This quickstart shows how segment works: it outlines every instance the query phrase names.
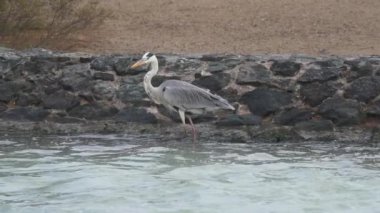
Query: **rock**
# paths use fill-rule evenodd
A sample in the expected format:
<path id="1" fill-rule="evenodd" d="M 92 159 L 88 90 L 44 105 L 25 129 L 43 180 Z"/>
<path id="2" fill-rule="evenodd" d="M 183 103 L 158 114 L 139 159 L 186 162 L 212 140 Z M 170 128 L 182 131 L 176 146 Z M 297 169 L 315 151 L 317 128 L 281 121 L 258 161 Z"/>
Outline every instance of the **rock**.
<path id="1" fill-rule="evenodd" d="M 353 81 L 345 91 L 344 96 L 347 98 L 355 99 L 359 101 L 365 102 L 367 103 L 368 102 L 380 94 L 380 77 L 365 76 L 360 78 Z"/>
<path id="2" fill-rule="evenodd" d="M 34 107 L 29 107 L 31 106 L 27 107 L 17 107 L 12 109 L 8 109 L 8 110 L 0 114 L 0 118 L 3 119 L 8 120 L 27 121 L 41 121 L 45 119 L 49 114 L 49 111 L 40 108 Z"/>
<path id="3" fill-rule="evenodd" d="M 54 109 L 69 110 L 77 106 L 79 106 L 80 102 L 80 98 L 69 92 L 61 90 L 46 96 L 42 98 L 42 106 L 47 109 Z"/>
<path id="4" fill-rule="evenodd" d="M 260 125 L 262 118 L 259 116 L 249 114 L 247 115 L 237 115 L 233 114 L 235 115 L 230 115 L 216 122 L 216 125 L 219 126 L 238 126 L 245 125 L 249 126 L 256 125 Z"/>
<path id="5" fill-rule="evenodd" d="M 18 80 L 16 81 L 9 81 L 3 82 L 5 81 L 0 81 L 0 101 L 8 102 L 9 101 L 15 98 L 16 98 L 17 94 L 26 89 L 31 85 L 27 82 L 23 80 Z"/>
<path id="6" fill-rule="evenodd" d="M 239 101 L 240 97 L 239 93 L 238 95 L 238 90 L 234 88 L 229 87 L 227 88 L 226 88 L 222 90 L 217 92 L 218 96 L 219 95 L 230 102 L 231 103 Z"/>
<path id="7" fill-rule="evenodd" d="M 340 76 L 342 72 L 342 68 L 338 68 L 334 67 L 333 68 L 327 67 L 329 68 L 319 68 L 321 69 L 311 68 L 307 69 L 305 73 L 298 79 L 298 82 L 305 83 L 317 81 L 323 82 L 326 81 L 333 79 L 335 79 Z"/>
<path id="8" fill-rule="evenodd" d="M 350 70 L 348 73 L 347 79 L 349 82 L 354 80 L 360 77 L 367 76 L 372 76 L 374 69 L 373 65 L 369 62 L 365 60 L 352 60 L 350 61 L 345 61 L 344 63 L 349 65 L 351 69 Z"/>
<path id="9" fill-rule="evenodd" d="M 115 115 L 115 120 L 119 122 L 125 122 L 148 123 L 157 123 L 157 119 L 153 114 L 148 112 L 143 108 L 138 108 L 129 107 L 122 109 L 120 112 Z"/>
<path id="10" fill-rule="evenodd" d="M 117 98 L 121 100 L 123 103 L 128 104 L 139 104 L 147 102 L 151 102 L 148 100 L 143 100 L 147 98 L 148 98 L 145 91 L 143 86 L 142 83 L 137 83 L 132 79 L 126 79 L 126 81 L 122 83 L 116 93 Z"/>
<path id="11" fill-rule="evenodd" d="M 202 63 L 200 61 L 191 59 L 183 58 L 179 58 L 181 59 L 177 59 L 174 63 L 167 64 L 166 70 L 171 71 L 182 74 L 188 73 L 192 73 L 201 72 L 200 68 L 202 67 Z"/>
<path id="12" fill-rule="evenodd" d="M 302 64 L 291 61 L 274 61 L 274 62 L 271 66 L 270 70 L 276 75 L 285 76 L 294 76 L 300 69 Z"/>
<path id="13" fill-rule="evenodd" d="M 90 68 L 95 70 L 102 71 L 108 71 L 113 70 L 113 67 L 115 63 L 115 57 L 113 56 L 102 56 L 93 59 L 90 64 Z"/>
<path id="14" fill-rule="evenodd" d="M 222 60 L 226 57 L 223 55 L 219 55 L 209 54 L 207 55 L 201 55 L 203 56 L 199 59 L 202 61 L 206 61 L 217 62 Z"/>
<path id="15" fill-rule="evenodd" d="M 236 82 L 238 84 L 244 85 L 247 84 L 255 86 L 259 86 L 267 84 L 270 84 L 271 80 L 270 77 L 270 73 L 268 69 L 262 65 L 260 64 L 246 64 L 239 68 L 239 71 L 238 76 Z"/>
<path id="16" fill-rule="evenodd" d="M 240 102 L 248 105 L 249 109 L 253 114 L 261 116 L 266 116 L 277 111 L 278 110 L 292 103 L 292 95 L 283 91 L 278 90 L 274 89 L 260 88 L 256 89 L 246 93 L 241 97 Z"/>
<path id="17" fill-rule="evenodd" d="M 24 106 L 24 107 L 32 105 L 38 105 L 41 101 L 39 96 L 35 94 L 31 94 L 23 93 L 19 95 L 18 96 L 16 101 L 16 105 L 20 106 Z"/>
<path id="18" fill-rule="evenodd" d="M 362 119 L 363 115 L 361 106 L 357 101 L 350 99 L 346 99 L 339 97 L 334 97 L 326 99 L 321 105 L 320 105 L 318 110 L 321 115 L 325 118 L 331 120 L 337 125 L 342 126 L 359 124 Z"/>
<path id="19" fill-rule="evenodd" d="M 108 118 L 111 119 L 111 117 L 115 115 L 119 110 L 115 107 L 106 105 L 106 103 L 96 102 L 97 103 L 87 104 L 81 105 L 74 108 L 70 111 L 68 112 L 70 116 L 87 119 L 90 120 L 100 120 Z"/>
<path id="20" fill-rule="evenodd" d="M 72 91 L 76 92 L 81 90 L 85 90 L 89 88 L 91 84 L 92 74 L 90 70 L 89 69 L 87 64 L 76 64 L 78 65 L 73 65 L 64 67 L 62 70 L 62 78 L 60 79 L 60 83 L 62 87 L 66 90 Z"/>
<path id="21" fill-rule="evenodd" d="M 334 125 L 332 121 L 328 120 L 310 120 L 306 121 L 302 121 L 295 124 L 295 129 L 298 131 L 331 131 L 334 129 Z"/>
<path id="22" fill-rule="evenodd" d="M 340 58 L 330 58 L 332 59 L 327 59 L 323 60 L 315 61 L 309 64 L 312 66 L 320 68 L 327 68 L 342 67 L 344 64 L 344 60 Z"/>
<path id="23" fill-rule="evenodd" d="M 95 98 L 99 100 L 112 100 L 116 93 L 116 89 L 115 85 L 111 82 L 106 82 L 98 80 L 94 85 L 92 88 L 92 91 Z"/>
<path id="24" fill-rule="evenodd" d="M 130 69 L 130 66 L 138 60 L 138 58 L 133 58 L 129 57 L 125 58 L 117 58 L 113 68 L 117 75 L 123 76 L 128 74 L 133 75 L 140 73 L 146 69 L 145 65 L 144 67 L 143 67 L 132 69 Z"/>
<path id="25" fill-rule="evenodd" d="M 222 73 L 217 73 L 213 75 L 209 76 L 202 76 L 199 78 L 193 81 L 192 84 L 193 84 L 200 87 L 208 89 L 214 92 L 219 91 L 228 85 L 230 81 L 231 77 L 231 75 L 227 73 L 224 73 L 220 72 Z"/>
<path id="26" fill-rule="evenodd" d="M 251 131 L 252 139 L 255 141 L 271 143 L 284 142 L 297 142 L 303 139 L 291 128 L 289 127 L 268 127 L 258 130 Z"/>
<path id="27" fill-rule="evenodd" d="M 24 70 L 29 73 L 36 74 L 46 74 L 58 69 L 59 68 L 59 64 L 45 59 L 46 58 L 37 57 L 33 57 L 35 58 L 31 58 L 31 60 L 24 63 Z"/>
<path id="28" fill-rule="evenodd" d="M 151 83 L 154 87 L 157 87 L 163 83 L 164 81 L 169 80 L 180 80 L 180 77 L 176 76 L 167 76 L 157 75 L 152 78 Z"/>
<path id="29" fill-rule="evenodd" d="M 332 97 L 336 92 L 338 87 L 336 83 L 329 81 L 328 82 L 318 83 L 320 82 L 315 82 L 307 84 L 302 85 L 300 89 L 300 95 L 303 100 L 308 104 L 313 107 L 319 105 L 324 100 L 329 97 Z"/>
<path id="30" fill-rule="evenodd" d="M 380 100 L 376 100 L 376 101 L 372 103 L 367 106 L 368 107 L 366 111 L 367 113 L 367 114 L 371 115 L 380 116 Z"/>
<path id="31" fill-rule="evenodd" d="M 8 108 L 6 104 L 1 102 L 0 103 L 0 113 L 7 110 Z"/>
<path id="32" fill-rule="evenodd" d="M 287 109 L 280 112 L 274 116 L 274 123 L 282 125 L 293 125 L 299 122 L 304 121 L 310 120 L 312 118 L 313 112 L 309 109 L 302 109 L 294 107 L 293 108 Z"/>
<path id="33" fill-rule="evenodd" d="M 230 68 L 226 65 L 222 63 L 218 62 L 209 62 L 208 65 L 208 69 L 207 67 L 206 71 L 212 73 L 221 72 L 229 69 Z"/>
<path id="34" fill-rule="evenodd" d="M 115 79 L 114 75 L 110 73 L 102 72 L 95 72 L 93 75 L 93 79 L 98 80 L 110 81 L 114 81 Z"/>

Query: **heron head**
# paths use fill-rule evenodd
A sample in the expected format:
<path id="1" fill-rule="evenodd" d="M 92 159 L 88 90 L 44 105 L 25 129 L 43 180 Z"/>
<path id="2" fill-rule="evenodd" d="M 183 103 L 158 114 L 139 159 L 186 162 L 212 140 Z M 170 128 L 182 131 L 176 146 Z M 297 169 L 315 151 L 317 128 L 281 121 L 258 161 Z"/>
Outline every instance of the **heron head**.
<path id="1" fill-rule="evenodd" d="M 157 62 L 157 59 L 155 55 L 149 52 L 146 52 L 139 61 L 138 61 L 131 66 L 132 69 L 137 68 L 143 65 L 152 63 L 152 62 L 156 60 Z"/>

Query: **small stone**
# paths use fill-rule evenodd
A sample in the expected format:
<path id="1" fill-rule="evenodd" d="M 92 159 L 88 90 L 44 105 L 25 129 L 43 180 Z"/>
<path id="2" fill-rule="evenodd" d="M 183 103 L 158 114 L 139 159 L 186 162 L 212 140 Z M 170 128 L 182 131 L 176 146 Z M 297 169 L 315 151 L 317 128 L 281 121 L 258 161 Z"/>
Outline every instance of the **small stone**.
<path id="1" fill-rule="evenodd" d="M 312 117 L 313 113 L 311 110 L 307 109 L 302 109 L 294 107 L 289 109 L 284 110 L 277 114 L 274 118 L 274 123 L 282 125 L 293 125 L 299 122 L 304 121 L 310 120 Z"/>
<path id="2" fill-rule="evenodd" d="M 15 107 L 17 108 L 10 109 L 0 114 L 0 118 L 3 119 L 7 120 L 26 121 L 26 120 L 31 121 L 41 121 L 45 119 L 49 114 L 49 111 L 40 108 L 34 107 Z"/>
<path id="3" fill-rule="evenodd" d="M 353 81 L 345 91 L 344 96 L 347 98 L 355 99 L 359 101 L 365 102 L 367 103 L 368 102 L 380 94 L 380 77 L 374 76 L 376 77 L 370 76 L 366 76 L 360 78 Z"/>
<path id="4" fill-rule="evenodd" d="M 79 97 L 78 97 L 71 93 L 66 91 L 62 90 L 46 96 L 42 98 L 42 106 L 45 108 L 50 109 L 54 109 L 69 110 L 79 105 L 80 101 Z"/>
<path id="5" fill-rule="evenodd" d="M 333 79 L 335 79 L 342 74 L 342 68 L 338 68 L 334 67 L 333 68 L 327 67 L 329 68 L 321 68 L 317 69 L 313 68 L 307 69 L 305 73 L 298 79 L 298 82 L 305 83 L 317 81 L 324 82 L 322 81 L 327 81 Z"/>
<path id="6" fill-rule="evenodd" d="M 300 91 L 300 95 L 303 100 L 308 104 L 313 107 L 319 105 L 324 100 L 329 97 L 331 97 L 335 94 L 337 90 L 337 86 L 336 83 L 330 81 L 328 82 L 322 82 L 324 83 L 314 82 L 309 84 L 305 84 L 301 86 Z"/>
<path id="7" fill-rule="evenodd" d="M 248 125 L 246 126 L 260 125 L 262 118 L 259 116 L 249 114 L 247 115 L 230 115 L 216 122 L 216 125 L 219 126 L 235 126 Z"/>
<path id="8" fill-rule="evenodd" d="M 270 77 L 270 73 L 268 69 L 264 66 L 260 64 L 246 64 L 239 68 L 239 71 L 238 76 L 236 82 L 238 84 L 244 85 L 247 84 L 255 86 L 259 86 L 267 84 L 270 84 L 271 80 Z"/>
<path id="9" fill-rule="evenodd" d="M 107 106 L 106 103 L 100 103 L 96 102 L 94 103 L 81 105 L 74 108 L 70 111 L 68 112 L 70 116 L 92 120 L 111 119 L 111 117 L 115 115 L 119 111 L 116 107 L 112 106 Z"/>
<path id="10" fill-rule="evenodd" d="M 200 87 L 208 89 L 214 92 L 220 91 L 221 90 L 229 84 L 231 77 L 231 75 L 227 73 L 224 73 L 220 72 L 222 73 L 217 73 L 213 75 L 209 76 L 202 76 L 198 79 L 195 80 L 191 83 L 193 84 Z"/>
<path id="11" fill-rule="evenodd" d="M 306 121 L 299 122 L 295 125 L 295 129 L 298 131 L 331 131 L 334 129 L 334 125 L 332 121 L 328 120 L 310 120 Z"/>
<path id="12" fill-rule="evenodd" d="M 115 120 L 119 122 L 125 122 L 146 123 L 150 123 L 152 124 L 157 123 L 157 119 L 153 114 L 148 112 L 143 108 L 138 108 L 129 107 L 122 109 L 120 112 L 115 115 Z"/>
<path id="13" fill-rule="evenodd" d="M 275 61 L 271 66 L 271 71 L 274 72 L 275 75 L 286 76 L 294 76 L 300 69 L 302 64 L 291 61 Z"/>
<path id="14" fill-rule="evenodd" d="M 115 76 L 113 74 L 104 72 L 96 72 L 93 74 L 93 78 L 96 80 L 112 81 L 116 80 L 115 79 Z"/>
<path id="15" fill-rule="evenodd" d="M 249 109 L 254 115 L 265 116 L 275 112 L 280 109 L 292 103 L 292 95 L 286 92 L 280 90 L 264 88 L 258 88 L 254 90 L 246 93 L 241 97 L 240 102 L 244 104 L 247 104 Z"/>
<path id="16" fill-rule="evenodd" d="M 325 118 L 331 120 L 337 125 L 341 126 L 358 124 L 362 120 L 363 116 L 361 105 L 356 101 L 351 99 L 346 99 L 339 97 L 333 97 L 325 100 L 319 107 L 319 113 Z"/>

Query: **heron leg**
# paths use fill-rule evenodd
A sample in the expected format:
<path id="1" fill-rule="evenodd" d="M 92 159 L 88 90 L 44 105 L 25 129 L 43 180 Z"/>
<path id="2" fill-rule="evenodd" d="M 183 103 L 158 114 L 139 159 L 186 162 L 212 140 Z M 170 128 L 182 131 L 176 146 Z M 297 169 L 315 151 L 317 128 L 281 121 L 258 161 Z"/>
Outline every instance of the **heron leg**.
<path id="1" fill-rule="evenodd" d="M 181 110 L 178 110 L 181 120 L 185 129 L 185 133 L 187 134 L 186 124 L 185 117 L 185 112 Z"/>
<path id="2" fill-rule="evenodd" d="M 188 119 L 191 125 L 192 129 L 193 142 L 196 142 L 197 131 L 190 116 L 187 116 Z"/>

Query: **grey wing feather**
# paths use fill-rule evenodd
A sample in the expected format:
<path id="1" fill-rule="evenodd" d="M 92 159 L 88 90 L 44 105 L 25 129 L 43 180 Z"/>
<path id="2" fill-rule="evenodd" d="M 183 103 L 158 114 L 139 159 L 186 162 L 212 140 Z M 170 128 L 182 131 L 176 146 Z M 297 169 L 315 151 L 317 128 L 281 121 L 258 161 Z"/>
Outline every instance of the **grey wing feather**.
<path id="1" fill-rule="evenodd" d="M 204 110 L 208 111 L 210 110 L 214 110 L 218 108 L 227 109 L 235 109 L 226 100 L 219 96 L 211 93 L 207 90 L 198 87 L 189 83 L 183 81 L 175 80 L 168 80 L 161 84 L 160 86 L 162 93 L 162 100 L 166 103 L 172 106 L 177 107 L 181 109 L 186 111 L 197 110 Z"/>

